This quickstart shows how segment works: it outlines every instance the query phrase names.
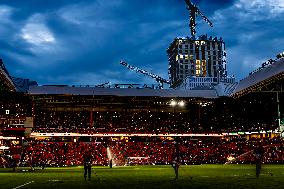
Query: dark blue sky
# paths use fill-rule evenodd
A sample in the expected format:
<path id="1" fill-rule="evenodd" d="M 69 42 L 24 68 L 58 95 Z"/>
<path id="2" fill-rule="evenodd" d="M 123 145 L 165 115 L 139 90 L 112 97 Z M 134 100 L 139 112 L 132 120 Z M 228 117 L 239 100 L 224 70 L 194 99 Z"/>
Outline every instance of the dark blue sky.
<path id="1" fill-rule="evenodd" d="M 1 0 L 0 5 L 0 55 L 11 75 L 36 80 L 40 84 L 88 84 L 92 85 L 106 82 L 117 83 L 154 83 L 156 81 L 130 71 L 120 65 L 119 62 L 122 58 L 131 64 L 168 78 L 168 66 L 166 50 L 171 41 L 176 37 L 184 37 L 190 35 L 188 24 L 188 13 L 183 0 L 82 0 Z M 197 35 L 205 34 L 222 37 L 226 43 L 227 59 L 229 74 L 234 75 L 239 79 L 247 76 L 249 72 L 257 68 L 263 62 L 284 50 L 284 0 L 195 0 L 201 10 L 213 23 L 214 27 L 210 28 L 207 24 L 198 19 Z"/>

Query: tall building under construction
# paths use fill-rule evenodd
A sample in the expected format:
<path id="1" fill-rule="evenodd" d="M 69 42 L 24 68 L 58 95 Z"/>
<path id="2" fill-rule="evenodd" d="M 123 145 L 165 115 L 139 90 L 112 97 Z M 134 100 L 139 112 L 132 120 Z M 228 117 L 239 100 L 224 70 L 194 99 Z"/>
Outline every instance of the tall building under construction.
<path id="1" fill-rule="evenodd" d="M 197 15 L 201 16 L 205 22 L 207 22 L 212 28 L 213 25 L 208 18 L 203 15 L 196 5 L 192 4 L 190 0 L 185 0 L 188 9 L 190 13 L 190 25 L 191 37 L 179 38 L 175 38 L 167 50 L 169 65 L 169 72 L 170 86 L 173 88 L 183 88 L 192 89 L 199 86 L 211 86 L 220 82 L 227 83 L 233 83 L 235 78 L 227 78 L 227 68 L 226 59 L 225 42 L 220 38 L 204 35 L 196 38 L 195 36 L 196 32 L 195 25 L 196 27 L 195 18 Z"/>
<path id="2" fill-rule="evenodd" d="M 188 87 L 193 88 L 201 84 L 205 85 L 211 83 L 216 83 L 219 81 L 223 81 L 227 82 L 230 80 L 227 76 L 226 56 L 225 47 L 225 43 L 220 37 L 220 39 L 204 36 L 202 36 L 197 39 L 185 38 L 176 38 L 170 45 L 167 51 L 169 64 L 169 69 L 170 85 L 174 87 L 181 84 L 186 78 L 191 79 L 191 81 L 196 80 L 196 82 L 192 82 Z"/>

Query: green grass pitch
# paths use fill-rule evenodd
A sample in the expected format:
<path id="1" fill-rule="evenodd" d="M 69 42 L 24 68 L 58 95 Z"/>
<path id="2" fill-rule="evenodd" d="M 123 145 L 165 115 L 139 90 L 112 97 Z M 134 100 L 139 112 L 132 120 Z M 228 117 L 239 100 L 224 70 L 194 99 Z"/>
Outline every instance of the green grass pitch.
<path id="1" fill-rule="evenodd" d="M 259 189 L 266 188 L 284 188 L 284 165 L 263 165 L 262 171 L 260 177 L 256 180 L 255 173 L 255 165 L 197 165 L 181 166 L 179 170 L 179 178 L 176 182 L 174 179 L 174 172 L 170 165 L 166 166 L 139 166 L 115 167 L 111 169 L 108 167 L 93 167 L 91 181 L 85 181 L 83 177 L 83 167 L 48 168 L 43 170 L 38 168 L 34 171 L 25 171 L 30 168 L 17 168 L 16 172 L 14 172 L 10 169 L 0 168 L 0 189 L 25 189 L 29 188 L 34 189 L 55 189 L 80 188 L 84 189 L 95 188 L 101 188 L 105 189 L 110 188 L 114 189 L 123 188 L 144 188 L 148 189 L 155 188 L 226 188 L 255 188 Z M 96 176 L 94 173 L 96 170 Z"/>

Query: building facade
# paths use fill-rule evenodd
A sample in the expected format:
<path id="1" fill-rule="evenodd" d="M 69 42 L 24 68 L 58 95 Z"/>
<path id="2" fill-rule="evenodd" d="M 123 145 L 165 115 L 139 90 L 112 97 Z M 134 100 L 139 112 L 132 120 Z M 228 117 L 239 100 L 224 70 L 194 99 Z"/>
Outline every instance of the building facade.
<path id="1" fill-rule="evenodd" d="M 169 72 L 170 84 L 172 88 L 176 88 L 182 84 L 186 79 L 189 81 L 198 81 L 198 83 L 188 85 L 190 89 L 200 85 L 206 85 L 214 83 L 218 83 L 220 80 L 227 81 L 227 68 L 226 59 L 225 44 L 223 40 L 217 38 L 207 37 L 207 35 L 203 35 L 196 39 L 188 38 L 177 38 L 172 42 L 167 50 L 169 65 Z"/>

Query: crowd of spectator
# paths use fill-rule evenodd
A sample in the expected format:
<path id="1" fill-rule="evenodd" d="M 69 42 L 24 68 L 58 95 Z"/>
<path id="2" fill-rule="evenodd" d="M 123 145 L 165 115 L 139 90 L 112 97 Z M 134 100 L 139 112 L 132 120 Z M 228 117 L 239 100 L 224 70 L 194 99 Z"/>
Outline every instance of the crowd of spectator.
<path id="1" fill-rule="evenodd" d="M 123 112 L 107 111 L 105 112 L 42 112 L 37 114 L 36 121 L 36 126 L 32 131 L 39 132 L 68 132 L 91 133 L 184 133 L 197 132 L 198 128 L 192 127 L 190 124 L 190 118 L 188 113 L 159 112 L 145 111 Z M 91 116 L 92 113 L 92 119 L 90 118 Z"/>
<path id="2" fill-rule="evenodd" d="M 183 108 L 179 107 L 172 107 L 169 105 L 158 107 L 154 104 L 146 108 L 141 104 L 135 105 L 131 104 L 128 108 L 115 111 L 111 107 L 98 111 L 90 111 L 70 108 L 66 109 L 62 108 L 57 110 L 45 108 L 44 109 L 39 106 L 35 107 L 34 118 L 34 127 L 33 131 L 40 132 L 68 132 L 91 133 L 211 133 L 230 132 L 261 131 L 276 130 L 278 126 L 278 113 L 276 96 L 272 94 L 261 93 L 261 95 L 253 94 L 238 99 L 226 98 L 203 100 L 184 100 L 185 105 Z M 281 108 L 284 104 L 280 99 L 280 112 L 284 112 Z M 284 116 L 282 113 L 280 117 Z"/>
<path id="3" fill-rule="evenodd" d="M 141 111 L 119 112 L 112 111 L 90 112 L 71 112 L 49 111 L 42 111 L 37 113 L 35 119 L 35 126 L 33 129 L 34 132 L 60 132 L 91 133 L 145 133 L 149 134 L 154 133 L 162 134 L 171 133 L 210 133 L 233 132 L 256 131 L 262 131 L 275 130 L 277 127 L 276 121 L 273 123 L 264 123 L 256 120 L 252 121 L 247 120 L 247 117 L 240 115 L 238 116 L 224 112 L 214 116 L 209 113 L 213 110 L 203 110 L 205 115 L 194 115 L 190 112 L 173 112 L 153 111 L 139 110 Z"/>
<path id="4" fill-rule="evenodd" d="M 268 94 L 254 95 L 249 95 L 243 98 L 237 99 L 226 98 L 203 100 L 202 101 L 187 99 L 184 100 L 185 106 L 181 108 L 176 107 L 166 108 L 163 106 L 160 107 L 156 104 L 151 105 L 150 108 L 138 108 L 132 105 L 128 108 L 115 111 L 111 108 L 107 108 L 101 111 L 88 111 L 85 109 L 76 108 L 77 104 L 86 103 L 87 97 L 82 97 L 80 102 L 69 101 L 65 99 L 67 103 L 68 107 L 52 108 L 46 107 L 42 108 L 42 103 L 47 106 L 48 100 L 43 98 L 42 102 L 32 100 L 30 96 L 16 93 L 2 93 L 0 96 L 0 128 L 17 126 L 18 123 L 23 124 L 24 117 L 34 117 L 34 126 L 33 131 L 38 132 L 57 132 L 96 133 L 210 133 L 273 130 L 277 129 L 278 123 L 277 101 L 275 95 Z M 284 112 L 281 108 L 284 104 L 280 104 L 280 112 Z M 139 107 L 144 105 L 138 104 Z M 280 102 L 282 102 L 280 94 Z M 284 116 L 282 113 L 280 117 Z"/>
<path id="5" fill-rule="evenodd" d="M 32 104 L 29 97 L 25 96 L 21 94 L 13 93 L 9 93 L 1 92 L 0 95 L 0 132 L 2 128 L 10 127 L 15 127 L 19 126 L 16 124 L 22 124 L 26 117 L 28 117 L 32 116 Z"/>
<path id="6" fill-rule="evenodd" d="M 11 150 L 11 156 L 18 156 L 19 165 L 28 167 L 31 163 L 34 166 L 42 166 L 43 164 L 47 166 L 62 166 L 83 165 L 84 154 L 89 153 L 93 154 L 93 165 L 108 165 L 110 159 L 113 160 L 114 165 L 119 165 L 148 164 L 155 165 L 159 164 L 166 165 L 172 163 L 173 152 L 176 150 L 176 143 L 172 141 L 153 141 L 149 142 L 129 141 L 95 142 L 57 142 L 35 141 L 30 141 L 28 144 L 22 147 L 20 153 L 18 148 Z M 206 138 L 193 140 L 189 138 L 182 138 L 178 143 L 179 154 L 182 164 L 214 164 L 237 163 L 254 163 L 254 149 L 261 143 L 265 150 L 265 154 L 263 160 L 264 163 L 284 163 L 284 144 L 282 139 L 278 138 L 269 138 L 263 139 L 253 138 L 249 140 L 241 138 L 229 139 L 218 139 Z M 2 156 L 0 162 L 0 166 L 6 166 Z"/>

